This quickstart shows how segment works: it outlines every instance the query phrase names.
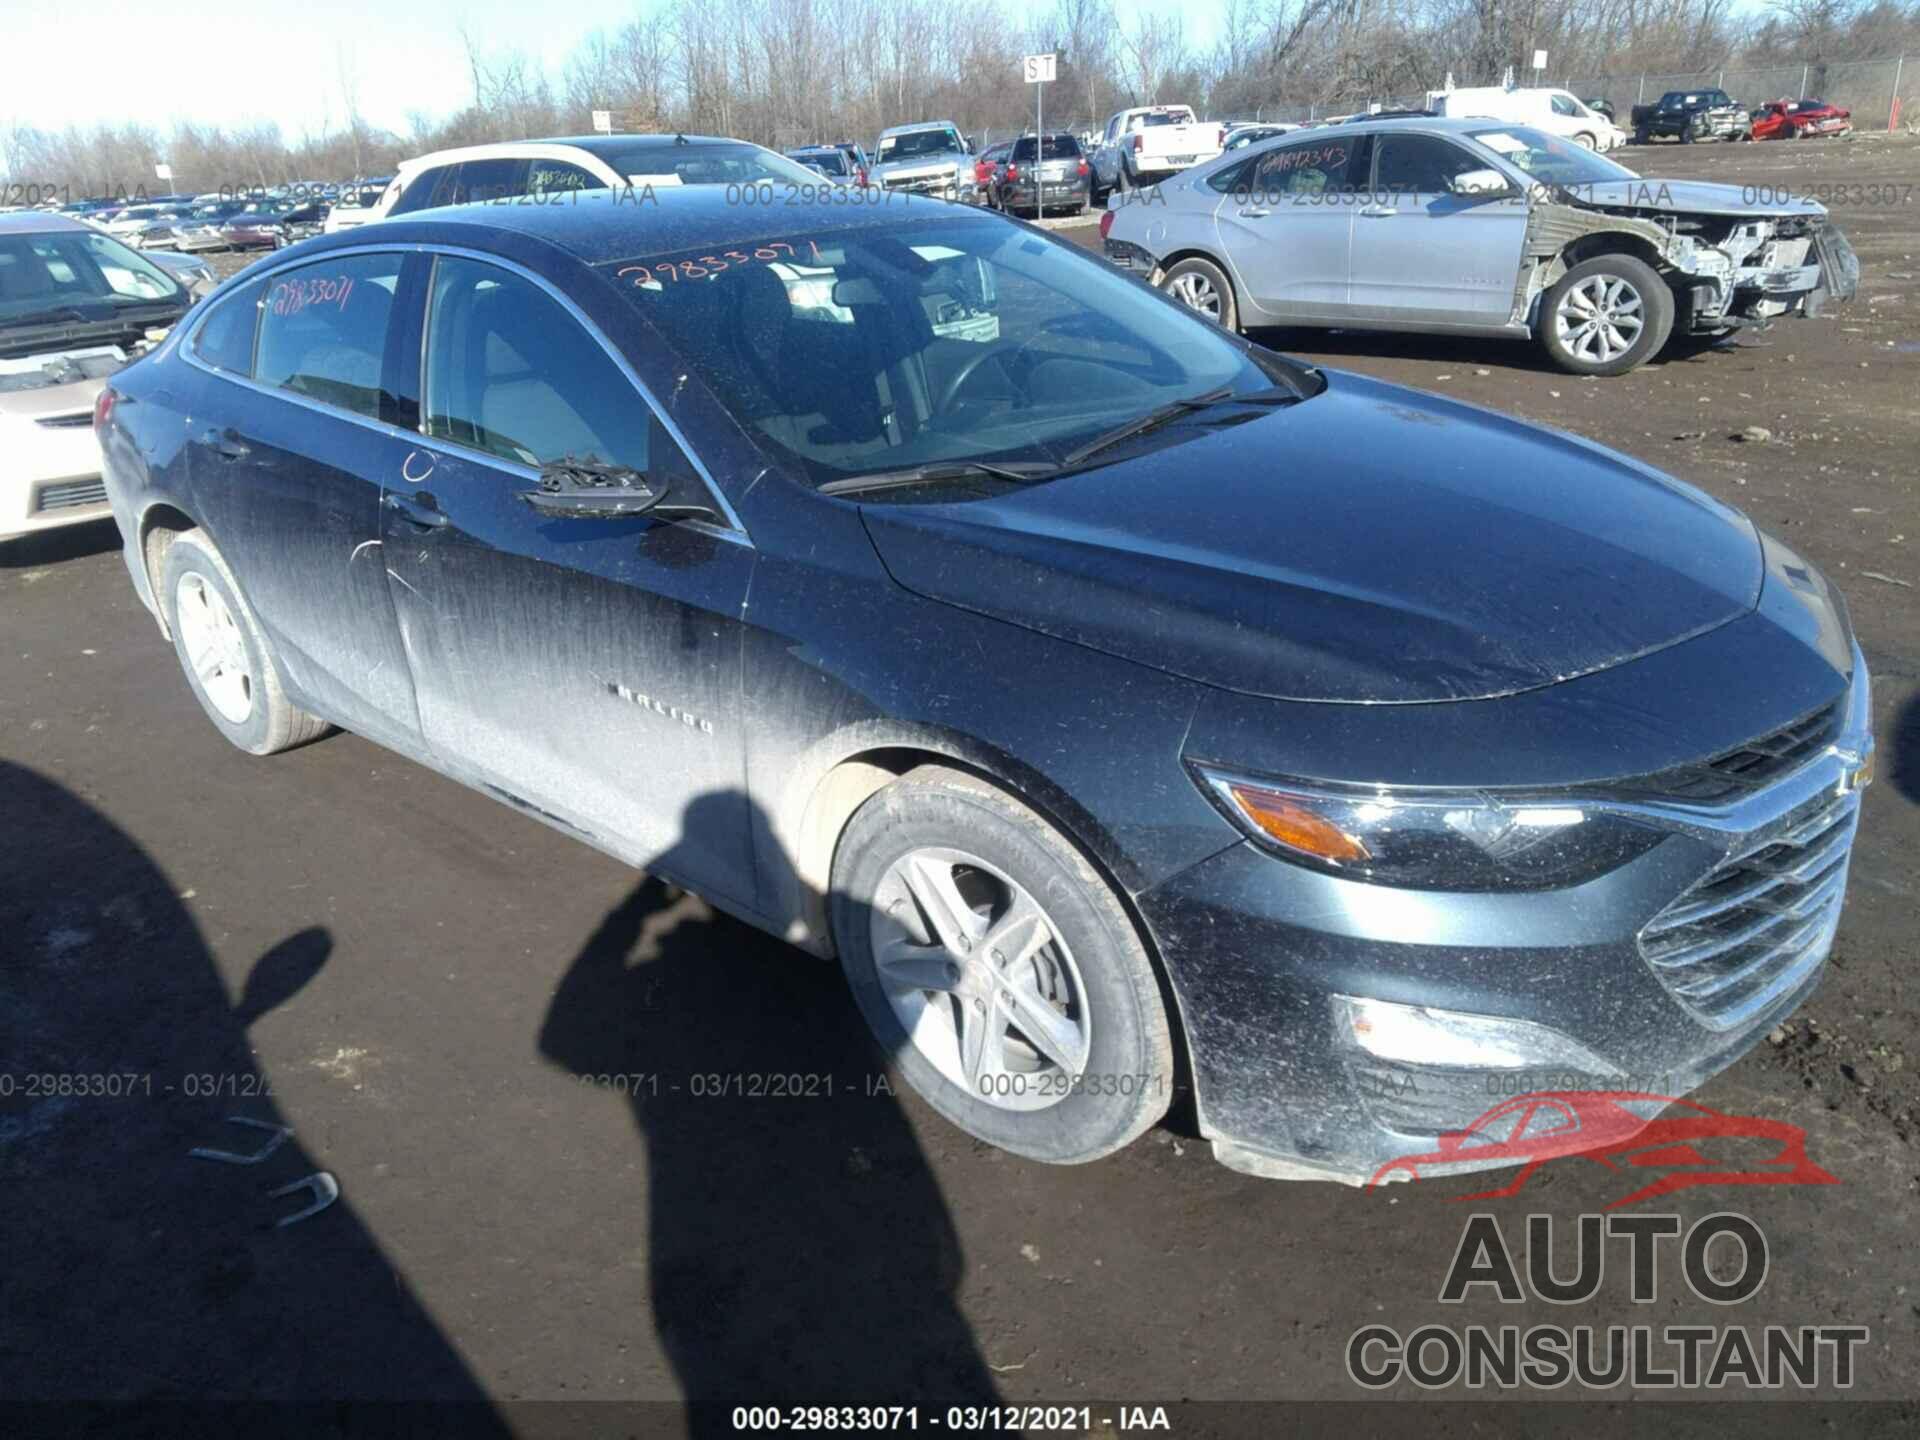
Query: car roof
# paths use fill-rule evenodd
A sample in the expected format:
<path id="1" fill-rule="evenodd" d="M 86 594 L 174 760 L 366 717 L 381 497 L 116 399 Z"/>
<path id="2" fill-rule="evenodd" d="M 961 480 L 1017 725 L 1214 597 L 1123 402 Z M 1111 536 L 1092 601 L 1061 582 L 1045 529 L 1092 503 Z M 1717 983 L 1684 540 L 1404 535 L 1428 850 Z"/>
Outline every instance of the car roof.
<path id="1" fill-rule="evenodd" d="M 981 210 L 929 200 L 917 205 L 911 196 L 896 205 L 834 207 L 791 220 L 781 209 L 729 203 L 726 185 L 660 186 L 650 191 L 580 191 L 576 202 L 563 205 L 504 205 L 481 203 L 425 210 L 382 223 L 377 230 L 356 229 L 304 242 L 303 251 L 311 255 L 386 241 L 401 247 L 414 244 L 465 246 L 511 255 L 516 247 L 487 244 L 487 236 L 501 232 L 546 244 L 590 266 L 705 247 L 716 252 L 783 236 L 812 236 L 853 231 L 884 231 L 908 219 L 1002 224 Z"/>
<path id="2" fill-rule="evenodd" d="M 710 144 L 752 144 L 732 137 L 673 133 L 661 134 L 635 134 L 544 137 L 502 142 L 490 142 L 435 151 L 402 162 L 401 170 L 412 172 L 430 166 L 498 156 L 542 156 L 557 148 L 566 148 L 585 152 L 603 161 L 612 153 L 624 154 L 634 147 Z"/>
<path id="3" fill-rule="evenodd" d="M 77 219 L 51 212 L 27 210 L 0 214 L 0 233 L 25 233 L 82 232 L 101 233 L 93 227 Z"/>
<path id="4" fill-rule="evenodd" d="M 1418 115 L 1359 119 L 1342 122 L 1336 127 L 1343 133 L 1365 133 L 1406 131 L 1461 134 L 1493 125 L 1512 127 L 1523 123 L 1484 116 L 1453 117 Z M 1289 132 L 1288 138 L 1335 127 L 1328 125 L 1312 125 Z"/>
<path id="5" fill-rule="evenodd" d="M 958 131 L 958 126 L 955 122 L 946 120 L 915 122 L 886 128 L 881 133 L 881 139 L 912 133 L 942 130 L 951 130 Z"/>

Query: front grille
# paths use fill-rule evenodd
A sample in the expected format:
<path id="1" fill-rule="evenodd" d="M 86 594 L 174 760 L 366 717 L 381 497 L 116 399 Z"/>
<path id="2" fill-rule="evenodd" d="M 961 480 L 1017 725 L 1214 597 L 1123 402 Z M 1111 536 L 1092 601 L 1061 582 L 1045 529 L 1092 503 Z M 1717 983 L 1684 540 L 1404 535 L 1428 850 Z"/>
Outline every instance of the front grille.
<path id="1" fill-rule="evenodd" d="M 40 512 L 51 512 L 101 504 L 107 501 L 106 487 L 102 477 L 46 484 L 38 489 L 36 509 Z"/>
<path id="2" fill-rule="evenodd" d="M 39 417 L 36 422 L 39 426 L 55 429 L 64 429 L 90 427 L 92 423 L 92 412 L 89 410 L 54 416 Z"/>
<path id="3" fill-rule="evenodd" d="M 1708 1027 L 1722 1030 L 1736 1028 L 1800 986 L 1823 961 L 1838 921 L 1858 814 L 1859 793 L 1836 794 L 1827 789 L 1763 829 L 1644 927 L 1639 937 L 1640 950 L 1670 993 Z"/>
<path id="4" fill-rule="evenodd" d="M 1812 759 L 1832 741 L 1844 719 L 1845 696 L 1802 716 L 1789 724 L 1708 759 L 1621 782 L 1610 782 L 1605 788 L 1612 793 L 1648 795 L 1693 803 L 1710 803 L 1754 793 Z"/>

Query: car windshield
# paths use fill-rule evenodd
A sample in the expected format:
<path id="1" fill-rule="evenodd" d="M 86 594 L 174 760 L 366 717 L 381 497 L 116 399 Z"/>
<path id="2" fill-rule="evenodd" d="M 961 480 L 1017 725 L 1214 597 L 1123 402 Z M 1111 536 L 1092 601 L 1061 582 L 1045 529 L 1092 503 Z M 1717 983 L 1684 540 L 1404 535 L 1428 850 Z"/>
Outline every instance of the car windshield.
<path id="1" fill-rule="evenodd" d="M 594 155 L 634 185 L 801 183 L 818 184 L 817 174 L 773 152 L 741 142 L 704 142 L 699 141 L 594 146 Z"/>
<path id="2" fill-rule="evenodd" d="M 1470 131 L 1471 138 L 1544 185 L 1571 187 L 1638 178 L 1635 173 L 1574 142 L 1530 127 L 1502 126 Z"/>
<path id="3" fill-rule="evenodd" d="M 1163 300 L 1081 252 L 985 215 L 778 236 L 751 243 L 611 262 L 603 270 L 768 453 L 815 483 L 931 465 L 1063 461 L 1077 446 L 1169 403 L 1219 393 L 1273 392 L 1276 378 L 1215 326 Z"/>
<path id="4" fill-rule="evenodd" d="M 961 152 L 964 147 L 957 133 L 950 129 L 943 128 L 885 137 L 879 142 L 878 159 L 882 162 Z"/>
<path id="5" fill-rule="evenodd" d="M 36 323 L 77 309 L 83 312 L 105 305 L 145 304 L 186 299 L 181 287 L 158 267 L 107 235 L 90 231 L 0 235 L 0 324 Z"/>

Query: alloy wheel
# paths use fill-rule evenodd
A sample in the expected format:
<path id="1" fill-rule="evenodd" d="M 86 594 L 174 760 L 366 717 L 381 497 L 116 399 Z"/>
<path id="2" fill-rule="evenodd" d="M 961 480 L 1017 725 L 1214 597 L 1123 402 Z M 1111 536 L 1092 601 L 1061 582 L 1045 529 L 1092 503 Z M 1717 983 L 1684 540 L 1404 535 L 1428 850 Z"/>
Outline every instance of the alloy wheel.
<path id="1" fill-rule="evenodd" d="M 1615 275 L 1593 274 L 1569 288 L 1561 298 L 1554 317 L 1558 338 L 1565 350 L 1577 360 L 1603 365 L 1624 356 L 1638 341 L 1647 321 L 1642 295 L 1628 280 Z"/>
<path id="2" fill-rule="evenodd" d="M 1085 985 L 1058 928 L 1027 889 L 979 857 L 951 848 L 919 848 L 906 854 L 886 869 L 874 894 L 870 923 L 875 972 L 890 1006 L 914 1046 L 947 1080 L 989 1105 L 1014 1112 L 1046 1109 L 1072 1094 L 1089 1061 L 1091 1028 Z"/>
<path id="3" fill-rule="evenodd" d="M 1173 277 L 1168 283 L 1168 292 L 1188 307 L 1217 321 L 1221 318 L 1221 295 L 1205 275 L 1192 271 Z"/>
<path id="4" fill-rule="evenodd" d="M 175 588 L 175 621 L 195 674 L 210 703 L 229 722 L 237 725 L 245 723 L 253 710 L 253 679 L 244 637 L 230 609 L 218 590 L 197 572 L 188 571 L 180 576 Z"/>

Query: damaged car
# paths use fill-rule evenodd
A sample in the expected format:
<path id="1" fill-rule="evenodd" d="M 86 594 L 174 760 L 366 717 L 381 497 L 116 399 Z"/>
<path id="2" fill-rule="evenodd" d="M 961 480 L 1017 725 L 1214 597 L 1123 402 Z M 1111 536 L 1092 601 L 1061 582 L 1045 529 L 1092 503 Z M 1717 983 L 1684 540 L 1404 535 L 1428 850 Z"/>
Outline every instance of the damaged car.
<path id="1" fill-rule="evenodd" d="M 98 421 L 128 572 L 212 726 L 247 755 L 272 755 L 344 726 L 839 965 L 895 1072 L 967 1134 L 1056 1164 L 1095 1160 L 1142 1134 L 1184 1086 L 1219 1159 L 1254 1173 L 1359 1182 L 1483 1114 L 1489 1094 L 1656 1076 L 1676 1096 L 1735 1060 L 1818 985 L 1839 918 L 1871 747 L 1869 679 L 1839 594 L 1810 562 L 1702 493 L 1598 445 L 1366 377 L 1303 365 L 1232 335 L 1083 251 L 997 213 L 932 201 L 799 211 L 730 204 L 722 187 L 682 186 L 640 214 L 605 191 L 570 205 L 433 209 L 277 253 L 228 281 L 161 348 L 113 378 Z M 363 836 L 391 849 L 402 886 L 409 836 Z"/>
<path id="2" fill-rule="evenodd" d="M 99 519 L 109 515 L 98 444 L 92 430 L 96 402 L 107 379 L 149 349 L 193 303 L 187 286 L 145 257 L 85 222 L 40 211 L 0 216 L 0 541 L 35 531 Z"/>
<path id="3" fill-rule="evenodd" d="M 1306 132 L 1247 156 L 1233 155 L 1112 205 L 1100 219 L 1106 255 L 1227 328 L 1309 326 L 1533 339 L 1559 368 L 1581 375 L 1620 376 L 1657 355 L 1672 337 L 1702 342 L 1789 316 L 1814 316 L 1853 297 L 1859 281 L 1858 257 L 1822 205 L 1808 199 L 1701 182 L 1644 179 L 1601 155 L 1533 128 L 1472 119 L 1412 118 Z"/>

